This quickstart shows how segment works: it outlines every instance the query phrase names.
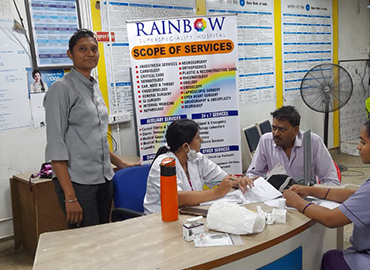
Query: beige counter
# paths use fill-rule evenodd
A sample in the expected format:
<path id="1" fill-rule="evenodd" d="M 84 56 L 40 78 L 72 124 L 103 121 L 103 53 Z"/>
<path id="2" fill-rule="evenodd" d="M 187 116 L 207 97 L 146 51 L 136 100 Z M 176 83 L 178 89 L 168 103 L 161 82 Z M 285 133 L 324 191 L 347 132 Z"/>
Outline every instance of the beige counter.
<path id="1" fill-rule="evenodd" d="M 216 267 L 220 269 L 239 269 L 241 265 L 243 269 L 255 269 L 265 265 L 287 254 L 298 247 L 303 247 L 303 269 L 316 269 L 320 263 L 320 259 L 324 251 L 337 247 L 337 231 L 325 228 L 296 211 L 290 210 L 288 215 L 286 224 L 267 225 L 262 233 L 242 237 L 244 245 L 236 246 L 196 248 L 192 242 L 187 242 L 182 239 L 182 223 L 190 216 L 180 215 L 179 221 L 168 223 L 162 222 L 160 214 L 155 214 L 120 222 L 78 229 L 41 234 L 34 263 L 34 270 L 65 269 L 81 270 L 86 269 L 180 269 L 212 269 Z M 271 207 L 261 204 L 264 211 L 270 211 Z M 248 209 L 255 209 L 255 205 L 247 205 Z"/>

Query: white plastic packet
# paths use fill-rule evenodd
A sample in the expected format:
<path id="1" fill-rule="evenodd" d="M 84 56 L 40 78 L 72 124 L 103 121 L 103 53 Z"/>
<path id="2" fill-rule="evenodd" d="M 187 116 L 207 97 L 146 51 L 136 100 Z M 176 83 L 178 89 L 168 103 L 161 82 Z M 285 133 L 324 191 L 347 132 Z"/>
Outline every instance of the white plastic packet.
<path id="1" fill-rule="evenodd" d="M 239 235 L 235 235 L 224 233 L 202 233 L 204 234 L 199 234 L 194 237 L 194 243 L 195 247 L 201 247 L 220 246 L 242 245 L 243 245 L 243 241 Z"/>
<path id="2" fill-rule="evenodd" d="M 207 227 L 210 229 L 233 234 L 241 235 L 246 234 L 259 233 L 263 231 L 265 227 L 265 214 L 261 207 L 257 205 L 257 213 L 249 210 L 242 206 L 232 203 L 225 201 L 220 201 L 215 203 L 209 208 L 207 216 Z"/>

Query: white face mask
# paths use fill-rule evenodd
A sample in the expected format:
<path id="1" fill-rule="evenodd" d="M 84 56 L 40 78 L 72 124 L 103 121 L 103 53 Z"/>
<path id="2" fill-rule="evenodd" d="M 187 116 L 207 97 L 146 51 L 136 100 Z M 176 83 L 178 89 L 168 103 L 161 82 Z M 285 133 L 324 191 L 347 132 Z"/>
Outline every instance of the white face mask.
<path id="1" fill-rule="evenodd" d="M 189 150 L 187 153 L 188 160 L 191 161 L 197 158 L 197 152 L 195 150 L 191 149 L 190 148 L 188 144 L 187 146 Z"/>

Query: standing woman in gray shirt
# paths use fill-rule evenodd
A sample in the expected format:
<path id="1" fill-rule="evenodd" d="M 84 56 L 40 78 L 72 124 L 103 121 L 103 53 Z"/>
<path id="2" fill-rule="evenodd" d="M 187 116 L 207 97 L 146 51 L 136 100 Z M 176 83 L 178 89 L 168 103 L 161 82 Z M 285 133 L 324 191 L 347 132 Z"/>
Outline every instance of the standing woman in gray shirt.
<path id="1" fill-rule="evenodd" d="M 44 104 L 46 112 L 47 141 L 46 150 L 46 160 L 52 160 L 53 180 L 58 198 L 62 208 L 66 215 L 66 220 L 70 228 L 108 223 L 113 195 L 112 179 L 114 174 L 111 163 L 117 166 L 117 169 L 138 165 L 140 163 L 127 163 L 110 151 L 107 139 L 108 121 L 108 111 L 96 80 L 90 76 L 91 70 L 97 66 L 99 58 L 98 43 L 91 31 L 84 29 L 80 29 L 70 38 L 69 43 L 68 57 L 73 61 L 73 67 L 70 72 L 61 79 L 53 84 L 45 95 Z"/>

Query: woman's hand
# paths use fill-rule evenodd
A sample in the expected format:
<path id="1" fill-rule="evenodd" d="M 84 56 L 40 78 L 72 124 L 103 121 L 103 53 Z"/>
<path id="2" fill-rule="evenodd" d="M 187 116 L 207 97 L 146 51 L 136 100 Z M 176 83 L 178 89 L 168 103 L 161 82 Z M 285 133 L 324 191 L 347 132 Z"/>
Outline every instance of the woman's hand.
<path id="1" fill-rule="evenodd" d="M 111 163 L 112 163 L 117 167 L 113 170 L 116 171 L 129 167 L 137 166 L 141 166 L 142 165 L 140 161 L 138 162 L 126 162 L 120 157 L 115 154 L 111 151 L 108 153 L 110 153 Z"/>
<path id="2" fill-rule="evenodd" d="M 137 166 L 141 166 L 142 165 L 140 161 L 138 162 L 127 162 L 121 161 L 123 162 L 118 163 L 117 168 L 117 170 L 123 169 L 125 168 Z"/>
<path id="3" fill-rule="evenodd" d="M 234 180 L 232 179 L 236 179 L 236 177 L 232 175 L 227 175 L 220 183 L 218 188 L 214 190 L 218 191 L 220 196 L 218 197 L 223 197 L 225 195 L 231 190 L 234 185 Z"/>
<path id="4" fill-rule="evenodd" d="M 246 177 L 238 177 L 240 178 L 236 179 L 237 183 L 237 185 L 242 192 L 243 193 L 245 193 L 248 186 L 251 190 L 254 186 L 254 180 L 255 180 L 260 177 L 258 176 L 252 178 Z"/>
<path id="5" fill-rule="evenodd" d="M 77 226 L 79 226 L 83 219 L 83 211 L 79 202 L 78 201 L 70 202 L 66 201 L 65 203 L 66 211 L 66 221 L 71 224 L 73 224 L 77 223 Z"/>
<path id="6" fill-rule="evenodd" d="M 300 197 L 304 198 L 310 195 L 311 195 L 310 192 L 310 187 L 301 185 L 294 185 L 290 187 L 289 190 L 293 191 L 299 195 Z"/>
<path id="7" fill-rule="evenodd" d="M 309 193 L 305 190 L 309 187 L 298 185 L 294 185 L 288 190 L 284 190 L 283 195 L 283 196 L 286 200 L 286 205 L 289 206 L 299 209 L 297 207 L 304 199 L 301 197 L 305 197 L 309 195 Z"/>

